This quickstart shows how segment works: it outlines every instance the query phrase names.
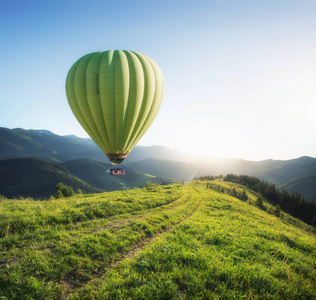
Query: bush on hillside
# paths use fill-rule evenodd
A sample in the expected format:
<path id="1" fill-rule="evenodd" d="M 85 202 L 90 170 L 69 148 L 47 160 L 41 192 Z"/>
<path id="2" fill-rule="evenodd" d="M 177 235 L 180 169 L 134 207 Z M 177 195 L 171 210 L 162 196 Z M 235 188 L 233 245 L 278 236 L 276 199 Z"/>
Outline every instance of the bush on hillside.
<path id="1" fill-rule="evenodd" d="M 74 195 L 75 194 L 73 188 L 69 186 L 62 184 L 64 183 L 60 183 L 56 185 L 55 192 L 55 197 L 56 199 L 64 197 L 69 197 Z"/>
<path id="2" fill-rule="evenodd" d="M 232 190 L 232 194 L 233 196 L 237 196 L 237 191 L 234 187 Z"/>
<path id="3" fill-rule="evenodd" d="M 144 187 L 149 188 L 157 185 L 155 184 L 154 184 L 150 181 L 146 181 L 145 185 L 144 186 Z"/>
<path id="4" fill-rule="evenodd" d="M 264 208 L 263 202 L 263 198 L 260 196 L 258 197 L 257 198 L 256 203 L 259 208 Z"/>
<path id="5" fill-rule="evenodd" d="M 241 195 L 241 199 L 245 201 L 249 200 L 248 199 L 248 195 L 247 195 L 245 190 L 243 190 Z"/>
<path id="6" fill-rule="evenodd" d="M 272 213 L 278 217 L 282 216 L 281 212 L 281 208 L 279 204 L 277 204 L 273 209 Z"/>

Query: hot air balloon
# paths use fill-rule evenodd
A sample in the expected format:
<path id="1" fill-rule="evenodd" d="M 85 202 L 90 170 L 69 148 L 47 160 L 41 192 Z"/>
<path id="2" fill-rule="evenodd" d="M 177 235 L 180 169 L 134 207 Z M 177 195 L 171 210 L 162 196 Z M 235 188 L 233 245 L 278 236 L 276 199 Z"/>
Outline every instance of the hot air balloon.
<path id="1" fill-rule="evenodd" d="M 93 52 L 82 57 L 73 64 L 68 73 L 66 81 L 66 93 L 69 105 L 75 117 L 88 134 L 108 157 L 112 164 L 119 164 L 124 160 L 148 129 L 157 115 L 163 100 L 164 88 L 164 78 L 159 66 L 151 59 L 145 55 L 133 51 L 109 50 L 110 51 Z"/>

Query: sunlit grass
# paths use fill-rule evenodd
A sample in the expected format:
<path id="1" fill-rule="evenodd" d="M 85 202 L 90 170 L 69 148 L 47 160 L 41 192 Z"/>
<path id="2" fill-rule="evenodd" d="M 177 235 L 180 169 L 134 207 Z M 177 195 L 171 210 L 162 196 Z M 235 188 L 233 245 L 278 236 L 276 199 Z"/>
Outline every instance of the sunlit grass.
<path id="1" fill-rule="evenodd" d="M 199 181 L 187 186 L 178 185 L 168 186 L 152 186 L 142 189 L 93 195 L 77 195 L 71 198 L 45 201 L 23 200 L 1 200 L 0 205 L 0 295 L 2 299 L 172 299 L 316 299 L 316 240 L 314 235 L 298 222 L 293 225 L 289 223 L 290 217 L 279 218 L 255 206 L 256 195 L 243 187 L 230 183 L 218 181 L 209 183 L 214 185 L 214 189 L 206 188 L 206 182 Z M 224 188 L 247 192 L 248 200 L 244 201 L 224 192 Z M 266 208 L 271 204 L 264 203 Z"/>

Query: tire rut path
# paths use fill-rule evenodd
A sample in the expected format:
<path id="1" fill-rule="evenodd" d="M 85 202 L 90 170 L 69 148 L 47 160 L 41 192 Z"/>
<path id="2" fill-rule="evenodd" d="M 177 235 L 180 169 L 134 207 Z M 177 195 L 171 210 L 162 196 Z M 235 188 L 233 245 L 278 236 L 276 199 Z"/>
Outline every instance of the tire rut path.
<path id="1" fill-rule="evenodd" d="M 112 263 L 109 267 L 105 268 L 94 274 L 94 277 L 78 289 L 73 291 L 79 292 L 86 286 L 93 283 L 93 282 L 102 277 L 105 273 L 118 267 L 124 262 L 131 259 L 147 245 L 159 237 L 167 234 L 171 231 L 178 225 L 184 222 L 192 216 L 200 207 L 202 203 L 203 198 L 199 191 L 195 188 L 193 188 L 199 195 L 201 199 L 193 210 L 186 216 L 181 220 L 176 223 L 165 230 L 161 232 L 158 232 L 152 236 L 143 239 L 128 250 L 130 251 L 124 253 L 124 256 L 118 259 Z M 72 283 L 64 283 L 70 290 L 72 287 Z M 188 202 L 189 200 L 192 198 L 188 198 Z M 71 294 L 66 295 L 70 296 Z"/>

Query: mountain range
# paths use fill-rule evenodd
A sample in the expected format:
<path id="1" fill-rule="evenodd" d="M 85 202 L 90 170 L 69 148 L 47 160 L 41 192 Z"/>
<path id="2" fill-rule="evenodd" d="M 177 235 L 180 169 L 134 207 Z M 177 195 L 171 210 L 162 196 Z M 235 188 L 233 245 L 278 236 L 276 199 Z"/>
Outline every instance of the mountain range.
<path id="1" fill-rule="evenodd" d="M 203 175 L 217 175 L 230 173 L 254 176 L 274 184 L 280 189 L 285 189 L 291 192 L 298 192 L 306 198 L 311 200 L 316 198 L 316 158 L 305 156 L 289 160 L 277 160 L 249 161 L 241 159 L 230 159 L 207 157 L 201 161 L 199 156 L 192 155 L 162 146 L 136 146 L 123 163 L 127 171 L 125 176 L 105 176 L 105 172 L 110 166 L 108 158 L 90 138 L 80 138 L 73 135 L 61 136 L 46 130 L 33 130 L 0 128 L 0 194 L 18 196 L 12 192 L 18 180 L 12 176 L 4 180 L 4 165 L 15 174 L 19 173 L 19 163 L 13 159 L 21 158 L 28 159 L 30 164 L 44 165 L 48 161 L 51 165 L 38 169 L 42 177 L 47 176 L 43 170 L 52 169 L 79 180 L 87 185 L 79 188 L 88 192 L 91 188 L 100 191 L 121 189 L 142 186 L 148 181 L 159 183 L 164 181 L 181 180 L 187 181 Z M 21 167 L 25 165 L 25 161 L 20 160 Z M 66 183 L 72 180 L 63 179 Z M 20 193 L 24 196 L 33 196 L 25 194 Z M 6 192 L 11 189 L 11 194 Z"/>

